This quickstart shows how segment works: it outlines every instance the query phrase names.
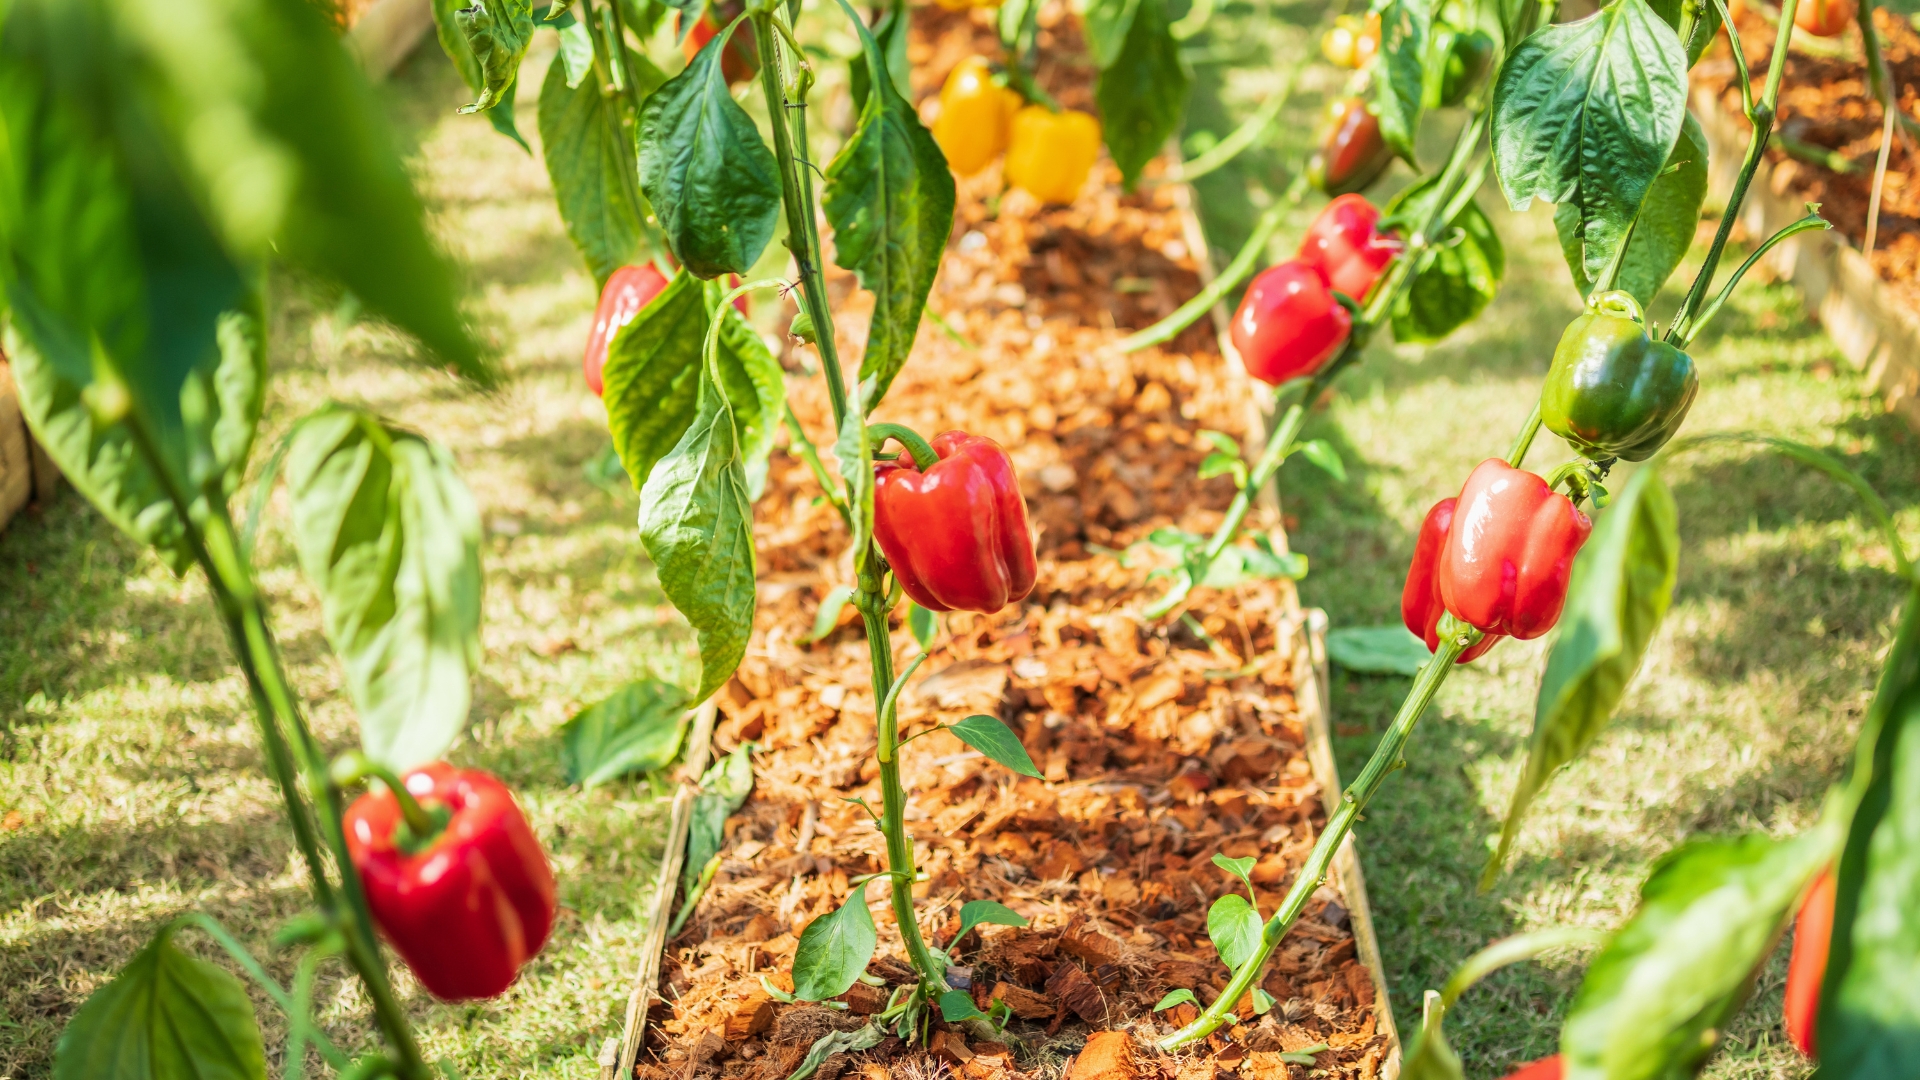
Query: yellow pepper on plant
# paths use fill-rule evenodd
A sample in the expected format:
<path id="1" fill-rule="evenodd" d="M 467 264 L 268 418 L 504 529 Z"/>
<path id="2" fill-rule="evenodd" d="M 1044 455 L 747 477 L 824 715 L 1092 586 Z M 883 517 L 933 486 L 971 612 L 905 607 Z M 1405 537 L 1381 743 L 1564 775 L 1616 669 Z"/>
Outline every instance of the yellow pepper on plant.
<path id="1" fill-rule="evenodd" d="M 986 60 L 978 55 L 963 59 L 950 73 L 940 93 L 940 112 L 932 127 L 932 135 L 941 148 L 952 171 L 964 177 L 979 172 L 1008 148 L 1014 114 L 1022 107 L 1020 94 L 996 83 Z"/>
<path id="2" fill-rule="evenodd" d="M 1014 114 L 1005 171 L 1008 182 L 1046 202 L 1070 203 L 1077 197 L 1099 155 L 1101 143 L 1100 123 L 1092 114 L 1066 108 L 1056 113 L 1040 105 L 1027 105 Z"/>

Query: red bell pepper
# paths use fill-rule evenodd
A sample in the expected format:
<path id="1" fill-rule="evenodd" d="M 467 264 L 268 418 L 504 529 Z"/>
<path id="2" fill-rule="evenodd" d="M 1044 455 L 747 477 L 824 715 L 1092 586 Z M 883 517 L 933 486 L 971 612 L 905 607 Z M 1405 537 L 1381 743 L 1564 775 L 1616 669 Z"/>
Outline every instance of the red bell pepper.
<path id="1" fill-rule="evenodd" d="M 1556 623 L 1565 602 L 1574 557 L 1592 529 L 1592 521 L 1565 496 L 1552 491 L 1541 476 L 1514 468 L 1496 457 L 1478 465 L 1461 491 L 1436 576 L 1447 611 L 1486 633 L 1498 633 L 1524 640 L 1544 635 Z"/>
<path id="2" fill-rule="evenodd" d="M 1310 375 L 1338 353 L 1351 334 L 1352 313 L 1335 299 L 1319 272 L 1297 259 L 1272 266 L 1252 280 L 1232 321 L 1230 336 L 1250 376 L 1276 386 L 1293 378 Z"/>
<path id="3" fill-rule="evenodd" d="M 1403 591 L 1402 604 L 1403 620 L 1409 631 L 1422 638 L 1431 652 L 1439 650 L 1438 623 L 1446 610 L 1440 595 L 1436 570 L 1450 530 L 1457 499 L 1447 498 L 1435 504 L 1428 513 L 1419 532 L 1414 554 Z M 1456 662 L 1464 664 L 1484 654 L 1500 640 L 1501 634 L 1487 634 L 1461 654 Z"/>
<path id="4" fill-rule="evenodd" d="M 604 390 L 602 374 L 611 341 L 620 329 L 632 321 L 644 306 L 668 287 L 669 279 L 651 264 L 621 266 L 610 276 L 598 302 L 583 361 L 583 370 L 588 387 L 598 397 Z"/>
<path id="5" fill-rule="evenodd" d="M 447 1001 L 492 997 L 505 991 L 547 940 L 556 910 L 556 882 L 539 842 L 508 788 L 489 773 L 434 762 L 407 773 L 401 781 L 426 811 L 446 814 L 445 827 L 422 844 L 409 844 L 399 802 L 391 790 L 370 791 L 353 801 L 343 818 L 348 853 L 360 875 L 374 921 L 422 984 L 435 996 Z"/>
<path id="6" fill-rule="evenodd" d="M 1010 458 L 996 442 L 955 430 L 934 437 L 930 446 L 939 460 L 923 470 L 911 455 L 875 463 L 874 536 L 906 595 L 931 611 L 966 610 L 991 613 L 1025 598 L 1034 586 L 1037 570 L 1025 505 Z"/>
<path id="7" fill-rule="evenodd" d="M 1332 288 L 1356 300 L 1363 300 L 1385 268 L 1405 249 L 1397 238 L 1376 231 L 1381 212 L 1358 193 L 1349 193 L 1336 198 L 1320 213 L 1309 227 L 1298 252 L 1297 260 L 1314 268 Z"/>
<path id="8" fill-rule="evenodd" d="M 1796 920 L 1794 941 L 1786 984 L 1784 1008 L 1785 1027 L 1792 1045 L 1811 1058 L 1816 1052 L 1815 1025 L 1831 941 L 1837 885 L 1833 872 L 1827 869 L 1817 878 L 1809 889 Z"/>
<path id="9" fill-rule="evenodd" d="M 1508 1076 L 1505 1080 L 1562 1080 L 1564 1069 L 1562 1057 L 1556 1054 L 1524 1065 Z"/>

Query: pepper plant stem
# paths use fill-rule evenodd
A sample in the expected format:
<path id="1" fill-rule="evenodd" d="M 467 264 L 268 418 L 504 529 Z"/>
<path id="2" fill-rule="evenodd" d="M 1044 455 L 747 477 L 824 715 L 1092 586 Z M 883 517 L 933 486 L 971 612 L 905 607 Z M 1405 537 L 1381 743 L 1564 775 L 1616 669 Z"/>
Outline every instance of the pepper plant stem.
<path id="1" fill-rule="evenodd" d="M 1404 766 L 1403 751 L 1413 729 L 1452 670 L 1457 659 L 1480 635 L 1449 617 L 1441 627 L 1455 626 L 1440 648 L 1420 669 L 1412 690 L 1358 777 L 1346 790 L 1275 915 L 1264 924 L 1258 949 L 1235 973 L 1213 1004 L 1191 1023 L 1160 1042 L 1160 1048 L 1169 1052 L 1211 1034 L 1234 1016 L 1235 1006 L 1254 986 L 1272 952 L 1305 909 L 1306 904 L 1325 879 L 1334 858 L 1355 823 L 1388 774 Z"/>

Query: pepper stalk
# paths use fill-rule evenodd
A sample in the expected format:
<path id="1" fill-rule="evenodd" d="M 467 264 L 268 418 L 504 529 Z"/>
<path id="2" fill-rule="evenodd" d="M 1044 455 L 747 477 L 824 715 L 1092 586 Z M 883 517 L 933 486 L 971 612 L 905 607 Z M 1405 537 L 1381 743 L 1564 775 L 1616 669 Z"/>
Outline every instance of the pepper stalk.
<path id="1" fill-rule="evenodd" d="M 792 32 L 779 5 L 761 0 L 749 12 L 760 57 L 762 86 L 772 117 L 774 150 L 782 185 L 782 200 L 789 230 L 788 245 L 795 261 L 803 308 L 813 324 L 837 432 L 843 426 L 849 408 L 862 408 L 863 402 L 850 402 L 838 355 L 822 272 L 822 248 L 815 209 L 806 121 L 811 70 L 792 42 Z M 921 981 L 919 996 L 931 1002 L 945 987 L 945 967 L 922 939 L 911 894 L 915 872 L 912 841 L 905 828 L 906 797 L 899 771 L 897 727 L 877 714 L 896 684 L 888 617 L 892 608 L 884 561 L 870 536 L 855 563 L 859 568 L 853 601 L 861 616 L 868 645 L 877 722 L 877 746 L 882 794 L 881 827 L 886 840 L 891 907 L 908 956 Z M 798 68 L 791 94 L 782 71 L 790 61 Z M 868 438 L 860 469 L 870 471 L 873 440 Z M 859 514 L 849 490 L 845 499 L 851 516 Z"/>

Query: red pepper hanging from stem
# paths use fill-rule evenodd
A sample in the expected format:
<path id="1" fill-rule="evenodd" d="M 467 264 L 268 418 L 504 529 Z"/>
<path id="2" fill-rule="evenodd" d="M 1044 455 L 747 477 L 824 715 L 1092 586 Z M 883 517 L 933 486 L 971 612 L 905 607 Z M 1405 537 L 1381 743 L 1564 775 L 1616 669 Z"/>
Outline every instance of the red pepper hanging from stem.
<path id="1" fill-rule="evenodd" d="M 1565 496 L 1553 491 L 1542 477 L 1511 466 L 1498 458 L 1484 461 L 1473 471 L 1459 495 L 1435 578 L 1447 611 L 1487 634 L 1501 634 L 1524 640 L 1544 635 L 1557 622 L 1565 602 L 1574 558 L 1592 529 L 1592 521 Z"/>
<path id="2" fill-rule="evenodd" d="M 930 445 L 909 429 L 894 424 L 875 424 L 870 429 L 878 442 L 893 437 L 910 451 L 895 461 L 875 461 L 874 536 L 903 591 L 919 605 L 931 611 L 966 610 L 991 613 L 1028 596 L 1038 574 L 1025 505 L 1011 460 L 997 442 L 956 430 L 937 435 Z"/>
<path id="3" fill-rule="evenodd" d="M 1458 500 L 1450 497 L 1435 504 L 1428 513 L 1422 525 L 1404 588 L 1402 602 L 1403 619 L 1408 630 L 1423 639 L 1430 651 L 1437 652 L 1439 647 L 1438 625 L 1446 610 L 1438 584 L 1437 569 L 1448 538 Z M 1485 634 L 1482 639 L 1466 649 L 1456 662 L 1464 664 L 1482 655 L 1501 639 L 1500 634 Z"/>

